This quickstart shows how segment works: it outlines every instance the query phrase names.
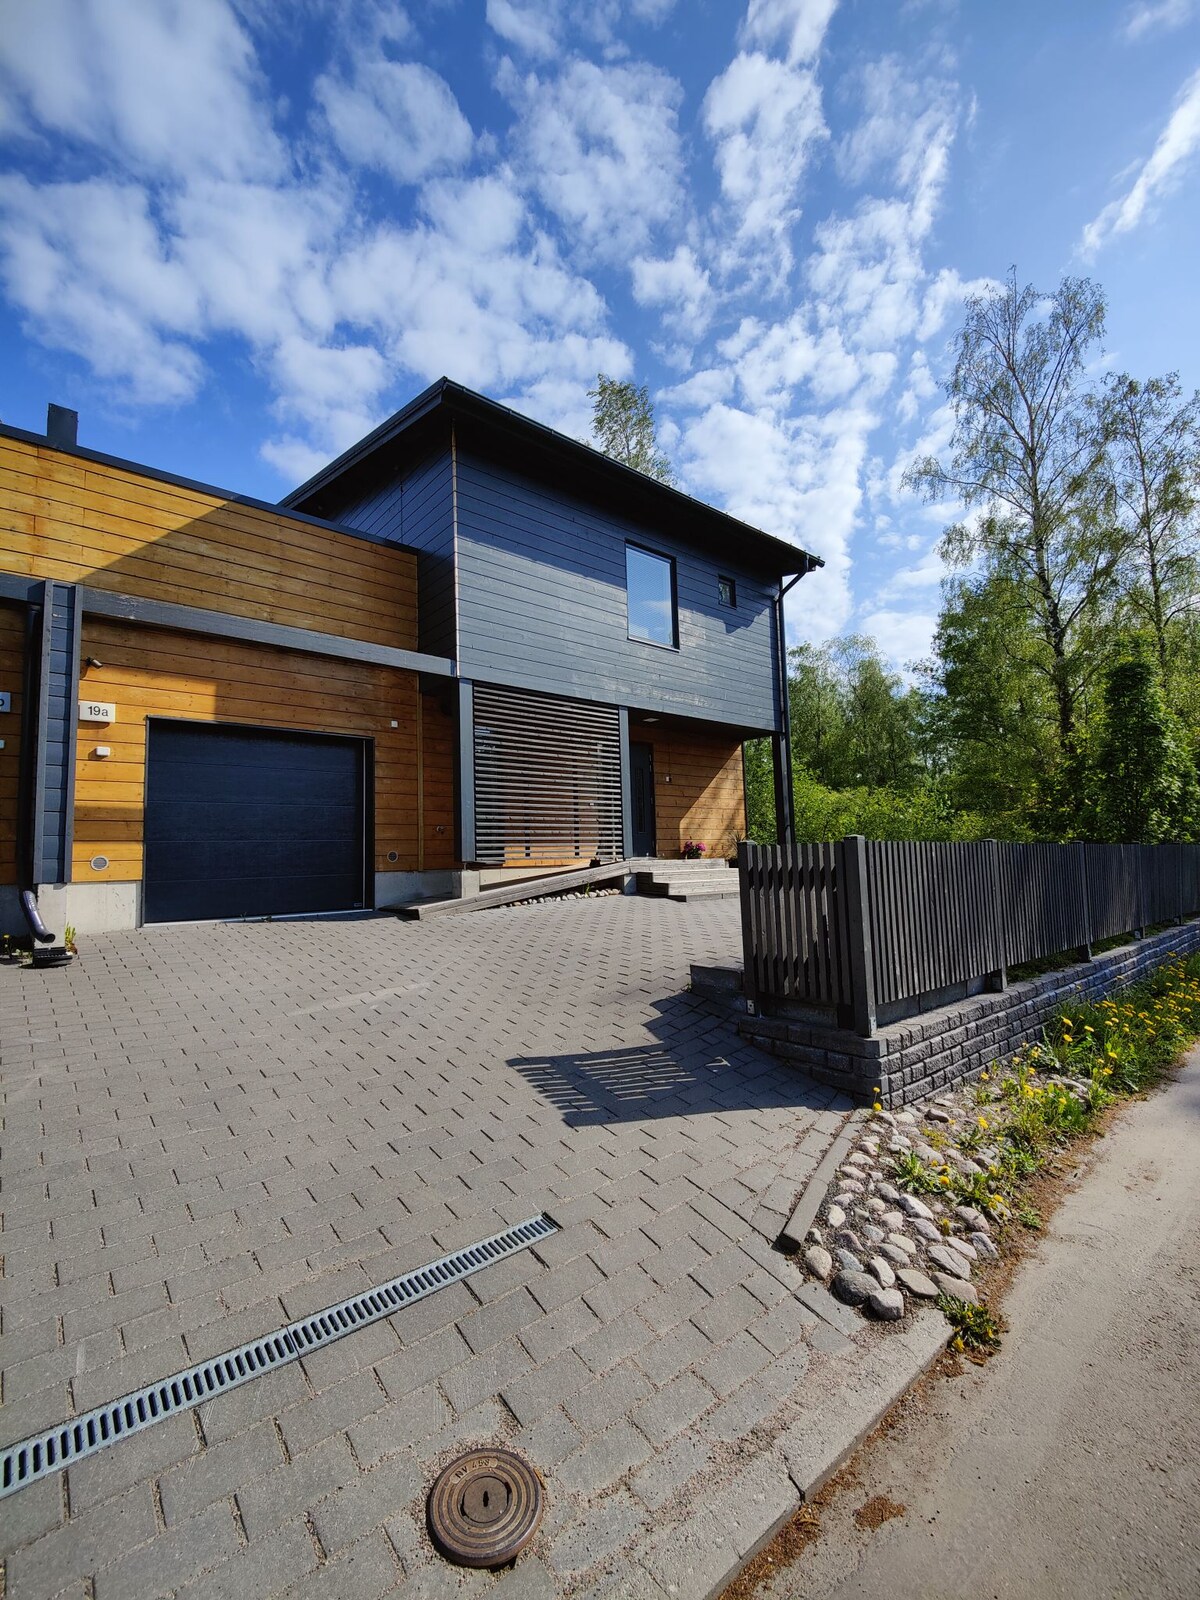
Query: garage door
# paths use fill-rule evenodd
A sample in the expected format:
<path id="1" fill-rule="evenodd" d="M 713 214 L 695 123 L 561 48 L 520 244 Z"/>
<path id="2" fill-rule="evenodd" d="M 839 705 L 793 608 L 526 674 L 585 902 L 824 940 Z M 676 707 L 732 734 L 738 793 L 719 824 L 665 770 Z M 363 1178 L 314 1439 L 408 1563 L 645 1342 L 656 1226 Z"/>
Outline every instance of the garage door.
<path id="1" fill-rule="evenodd" d="M 153 719 L 149 726 L 145 823 L 145 922 L 181 921 L 350 910 L 366 905 L 366 748 L 363 740 Z"/>

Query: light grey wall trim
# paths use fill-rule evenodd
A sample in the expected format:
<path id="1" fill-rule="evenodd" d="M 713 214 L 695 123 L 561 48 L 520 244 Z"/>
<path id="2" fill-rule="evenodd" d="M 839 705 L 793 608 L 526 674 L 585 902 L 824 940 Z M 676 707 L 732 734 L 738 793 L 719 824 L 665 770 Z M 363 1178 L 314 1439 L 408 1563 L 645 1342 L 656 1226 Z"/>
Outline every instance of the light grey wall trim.
<path id="1" fill-rule="evenodd" d="M 621 781 L 621 798 L 623 839 L 622 852 L 625 860 L 633 856 L 633 826 L 631 796 L 630 740 L 629 733 L 629 712 L 627 707 L 618 707 Z"/>
<path id="2" fill-rule="evenodd" d="M 85 612 L 125 621 L 240 640 L 426 673 L 435 677 L 454 678 L 456 671 L 454 664 L 446 658 L 369 643 L 290 626 L 271 623 L 210 610 L 138 598 L 89 588 L 80 591 Z"/>
<path id="3" fill-rule="evenodd" d="M 34 750 L 33 810 L 31 821 L 31 847 L 33 883 L 41 881 L 45 847 L 45 803 L 50 685 L 49 661 L 52 626 L 51 583 L 41 584 L 41 618 L 33 623 L 37 644 L 37 693 L 36 738 Z"/>
<path id="4" fill-rule="evenodd" d="M 474 721 L 473 685 L 469 682 L 458 680 L 458 745 L 457 778 L 459 858 L 465 865 L 474 862 L 476 852 L 475 827 Z"/>
<path id="5" fill-rule="evenodd" d="M 38 645 L 38 685 L 32 829 L 32 867 L 34 884 L 63 884 L 70 881 L 71 866 L 81 614 L 78 589 L 73 585 L 47 581 L 43 587 Z"/>

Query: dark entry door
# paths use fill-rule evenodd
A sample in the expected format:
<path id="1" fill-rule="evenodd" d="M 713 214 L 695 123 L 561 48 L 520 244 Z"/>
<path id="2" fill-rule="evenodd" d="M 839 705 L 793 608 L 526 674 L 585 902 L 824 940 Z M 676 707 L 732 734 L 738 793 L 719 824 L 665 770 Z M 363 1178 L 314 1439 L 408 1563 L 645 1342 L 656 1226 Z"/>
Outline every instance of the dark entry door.
<path id="1" fill-rule="evenodd" d="M 152 721 L 148 731 L 144 888 L 146 923 L 353 910 L 366 905 L 365 744 L 359 739 L 186 722 Z"/>
<path id="2" fill-rule="evenodd" d="M 653 747 L 647 743 L 630 742 L 632 828 L 632 843 L 634 856 L 654 856 L 656 848 L 656 832 L 654 800 Z"/>

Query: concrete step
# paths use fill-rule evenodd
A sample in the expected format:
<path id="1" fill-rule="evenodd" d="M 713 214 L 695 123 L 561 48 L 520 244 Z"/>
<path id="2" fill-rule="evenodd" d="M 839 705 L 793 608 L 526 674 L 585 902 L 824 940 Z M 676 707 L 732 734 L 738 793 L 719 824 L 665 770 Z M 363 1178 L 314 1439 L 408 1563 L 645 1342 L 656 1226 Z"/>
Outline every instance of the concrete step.
<path id="1" fill-rule="evenodd" d="M 686 901 L 702 898 L 724 898 L 737 897 L 739 893 L 739 886 L 735 876 L 733 883 L 709 883 L 692 880 L 669 880 L 665 892 L 667 898 L 678 901 Z"/>

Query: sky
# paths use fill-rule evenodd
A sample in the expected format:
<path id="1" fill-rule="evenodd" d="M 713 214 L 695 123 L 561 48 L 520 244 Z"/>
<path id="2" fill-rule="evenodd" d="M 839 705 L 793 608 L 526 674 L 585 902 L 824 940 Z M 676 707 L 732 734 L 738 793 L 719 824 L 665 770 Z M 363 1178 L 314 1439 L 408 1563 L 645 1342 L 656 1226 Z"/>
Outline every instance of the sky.
<path id="1" fill-rule="evenodd" d="M 1144 377 L 1176 370 L 1189 391 L 1200 383 L 1200 0 L 411 0 L 0 0 L 0 420 L 41 432 L 48 400 L 80 411 L 80 444 L 273 502 L 443 373 L 581 439 L 590 438 L 590 389 L 598 372 L 647 384 L 680 487 L 825 558 L 787 602 L 792 642 L 866 632 L 901 669 L 929 652 L 943 575 L 936 542 L 954 507 L 921 504 L 900 483 L 913 456 L 944 451 L 952 426 L 942 387 L 965 300 L 1008 274 L 1049 290 L 1066 274 L 1095 278 L 1109 298 L 1107 345 L 1099 365 Z"/>

